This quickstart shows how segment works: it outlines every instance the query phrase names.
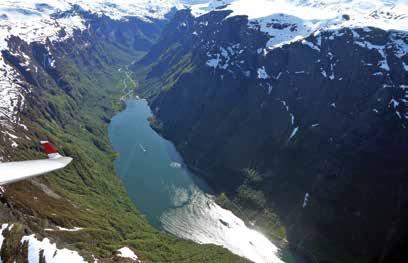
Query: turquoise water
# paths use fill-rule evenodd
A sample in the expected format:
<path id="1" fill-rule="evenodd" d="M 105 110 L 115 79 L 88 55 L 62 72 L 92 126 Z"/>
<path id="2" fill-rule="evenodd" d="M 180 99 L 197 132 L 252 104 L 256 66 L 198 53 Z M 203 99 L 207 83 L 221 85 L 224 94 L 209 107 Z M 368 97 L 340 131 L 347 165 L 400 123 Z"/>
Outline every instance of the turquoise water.
<path id="1" fill-rule="evenodd" d="M 278 248 L 260 233 L 248 228 L 242 220 L 229 211 L 220 207 L 214 202 L 211 189 L 204 181 L 187 170 L 181 157 L 172 143 L 163 138 L 150 128 L 147 118 L 152 114 L 145 100 L 128 100 L 126 109 L 115 116 L 109 127 L 109 135 L 112 143 L 119 156 L 115 162 L 116 169 L 119 175 L 123 180 L 128 193 L 138 209 L 144 214 L 152 225 L 169 233 L 182 238 L 192 240 L 198 243 L 210 243 L 222 246 L 234 253 L 250 259 L 255 262 L 282 262 L 280 255 L 285 254 L 285 262 L 295 262 L 289 252 L 282 253 Z"/>
<path id="2" fill-rule="evenodd" d="M 184 167 L 184 162 L 172 143 L 158 135 L 149 125 L 147 118 L 151 116 L 151 112 L 145 100 L 129 100 L 127 103 L 127 108 L 113 118 L 109 128 L 110 139 L 115 149 L 119 153 L 119 157 L 115 162 L 115 166 L 118 173 L 122 178 L 128 191 L 129 195 L 136 205 L 139 210 L 146 215 L 150 223 L 158 228 L 163 228 L 160 219 L 164 211 L 175 206 L 174 201 L 174 196 L 179 189 L 189 189 L 195 185 L 207 192 L 211 192 L 209 186 L 200 178 L 189 173 Z M 180 164 L 182 168 L 177 168 L 174 164 Z"/>

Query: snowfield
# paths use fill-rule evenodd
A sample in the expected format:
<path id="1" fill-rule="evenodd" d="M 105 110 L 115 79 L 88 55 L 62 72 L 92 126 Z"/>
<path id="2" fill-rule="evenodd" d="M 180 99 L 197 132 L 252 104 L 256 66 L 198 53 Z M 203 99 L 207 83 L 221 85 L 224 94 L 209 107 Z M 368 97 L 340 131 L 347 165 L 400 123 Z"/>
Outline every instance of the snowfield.
<path id="1" fill-rule="evenodd" d="M 191 9 L 194 16 L 200 16 L 214 10 L 232 10 L 230 16 L 243 15 L 248 16 L 250 26 L 257 28 L 268 34 L 271 38 L 267 45 L 269 48 L 278 47 L 299 40 L 301 40 L 314 33 L 325 30 L 333 30 L 347 27 L 351 28 L 362 27 L 374 27 L 386 30 L 391 30 L 408 31 L 408 1 L 376 0 L 378 1 L 357 0 L 249 0 L 215 0 L 210 2 L 191 5 Z"/>
<path id="2" fill-rule="evenodd" d="M 10 35 L 18 36 L 28 42 L 39 41 L 44 41 L 48 36 L 53 40 L 62 40 L 57 37 L 57 33 L 64 28 L 67 34 L 64 38 L 69 38 L 75 29 L 82 30 L 86 29 L 85 21 L 77 14 L 70 14 L 69 16 L 57 17 L 52 15 L 58 13 L 70 10 L 77 6 L 86 11 L 100 15 L 105 15 L 115 20 L 125 19 L 130 16 L 138 17 L 148 22 L 154 19 L 164 19 L 166 14 L 173 8 L 182 8 L 183 6 L 178 0 L 143 0 L 131 1 L 117 0 L 113 1 L 101 0 L 85 1 L 87 0 L 44 0 L 40 1 L 22 0 L 2 0 L 0 3 L 0 50 L 7 49 L 7 44 L 6 40 Z"/>
<path id="3" fill-rule="evenodd" d="M 208 2 L 201 2 L 190 6 L 191 11 L 194 16 L 198 17 L 212 11 L 227 10 L 232 11 L 227 18 L 240 15 L 248 16 L 248 27 L 263 32 L 270 37 L 264 48 L 257 49 L 258 54 L 267 54 L 271 49 L 279 48 L 284 45 L 299 42 L 320 53 L 321 51 L 322 32 L 330 32 L 330 39 L 344 35 L 342 29 L 347 28 L 352 29 L 355 44 L 368 50 L 373 50 L 383 58 L 378 63 L 380 71 L 390 71 L 390 66 L 387 55 L 387 50 L 391 50 L 400 59 L 408 55 L 408 1 L 379 0 L 375 1 L 361 0 L 331 0 L 327 1 L 315 0 L 215 0 Z M 235 62 L 230 53 L 213 51 L 206 54 L 211 59 L 207 61 L 207 66 L 226 70 Z M 389 39 L 385 44 L 378 45 L 356 32 L 361 29 L 366 33 L 372 32 L 373 28 L 378 28 L 390 32 Z M 333 72 L 333 64 L 331 70 L 321 70 L 322 75 L 333 81 L 336 77 Z M 268 73 L 258 69 L 258 78 L 263 80 Z M 313 35 L 317 43 L 312 43 L 305 38 Z M 403 68 L 407 71 L 408 65 L 402 60 Z M 376 75 L 383 75 L 385 72 L 377 72 Z"/>

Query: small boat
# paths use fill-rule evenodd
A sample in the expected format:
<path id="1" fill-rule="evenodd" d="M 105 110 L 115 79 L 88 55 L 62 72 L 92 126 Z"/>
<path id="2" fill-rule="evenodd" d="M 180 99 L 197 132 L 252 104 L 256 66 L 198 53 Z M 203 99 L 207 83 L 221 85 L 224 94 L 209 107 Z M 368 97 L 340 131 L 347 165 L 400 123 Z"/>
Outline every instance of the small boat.
<path id="1" fill-rule="evenodd" d="M 140 149 L 144 152 L 148 151 L 140 144 L 139 145 Z"/>
<path id="2" fill-rule="evenodd" d="M 181 164 L 177 162 L 171 162 L 170 165 L 172 168 L 181 168 Z"/>

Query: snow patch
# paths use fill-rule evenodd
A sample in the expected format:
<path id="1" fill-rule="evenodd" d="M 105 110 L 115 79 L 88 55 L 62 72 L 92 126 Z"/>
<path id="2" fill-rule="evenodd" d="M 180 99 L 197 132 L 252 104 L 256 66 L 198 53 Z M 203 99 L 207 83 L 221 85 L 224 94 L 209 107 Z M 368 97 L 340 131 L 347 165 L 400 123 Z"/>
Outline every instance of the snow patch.
<path id="1" fill-rule="evenodd" d="M 404 62 L 402 62 L 402 63 L 404 70 L 408 72 L 408 62 L 407 64 Z"/>
<path id="2" fill-rule="evenodd" d="M 320 48 L 318 46 L 311 42 L 304 40 L 303 39 L 301 43 L 308 46 L 313 49 L 319 52 L 320 52 Z"/>
<path id="3" fill-rule="evenodd" d="M 273 89 L 273 86 L 269 83 L 267 83 L 268 89 L 268 95 L 270 95 Z"/>
<path id="4" fill-rule="evenodd" d="M 394 109 L 398 107 L 399 106 L 399 102 L 393 98 L 392 100 L 391 98 L 389 105 L 393 107 Z"/>
<path id="5" fill-rule="evenodd" d="M 323 69 L 321 69 L 321 73 L 323 77 L 327 78 L 327 74 L 325 70 Z"/>
<path id="6" fill-rule="evenodd" d="M 258 68 L 257 72 L 258 76 L 258 79 L 268 79 L 269 77 L 269 76 L 266 71 L 264 66 L 260 67 L 262 68 Z"/>
<path id="7" fill-rule="evenodd" d="M 299 127 L 295 127 L 292 132 L 288 140 L 290 141 L 297 133 L 299 129 Z"/>
<path id="8" fill-rule="evenodd" d="M 124 247 L 118 250 L 119 256 L 125 258 L 129 258 L 133 260 L 138 261 L 138 257 L 132 250 L 127 247 Z"/>
<path id="9" fill-rule="evenodd" d="M 379 67 L 385 70 L 386 71 L 390 71 L 390 68 L 387 59 L 386 51 L 387 47 L 386 45 L 375 45 L 371 43 L 368 41 L 355 41 L 355 45 L 356 44 L 364 48 L 371 50 L 375 50 L 381 55 L 382 59 L 382 60 L 379 61 Z"/>
<path id="10" fill-rule="evenodd" d="M 54 231 L 56 230 L 70 232 L 76 232 L 81 230 L 84 228 L 78 227 L 70 228 L 66 228 L 58 226 L 55 227 L 58 229 L 47 228 L 43 230 L 50 231 Z"/>
<path id="11" fill-rule="evenodd" d="M 206 62 L 206 66 L 207 64 L 208 66 L 213 68 L 217 68 L 219 63 L 219 56 L 217 56 L 217 58 L 210 59 Z"/>
<path id="12" fill-rule="evenodd" d="M 309 193 L 305 193 L 305 194 L 302 206 L 304 208 L 307 206 L 309 199 L 310 196 Z"/>
<path id="13" fill-rule="evenodd" d="M 286 102 L 287 101 L 282 100 L 281 102 L 282 104 L 285 108 L 288 113 L 289 111 L 289 107 Z"/>
<path id="14" fill-rule="evenodd" d="M 64 248 L 62 249 L 58 249 L 55 244 L 51 243 L 49 239 L 45 237 L 41 242 L 36 238 L 34 234 L 28 236 L 24 236 L 21 241 L 21 243 L 28 242 L 28 261 L 31 263 L 39 263 L 40 251 L 43 251 L 43 255 L 47 263 L 85 263 L 86 261 L 80 256 L 78 252 L 70 250 Z"/>
<path id="15" fill-rule="evenodd" d="M 214 68 L 224 69 L 224 70 L 233 65 L 235 65 L 235 63 L 230 61 L 233 56 L 240 53 L 240 44 L 234 44 L 234 45 L 226 47 L 227 48 L 221 47 L 212 52 L 208 51 L 207 56 L 209 59 L 206 63 L 207 66 Z"/>

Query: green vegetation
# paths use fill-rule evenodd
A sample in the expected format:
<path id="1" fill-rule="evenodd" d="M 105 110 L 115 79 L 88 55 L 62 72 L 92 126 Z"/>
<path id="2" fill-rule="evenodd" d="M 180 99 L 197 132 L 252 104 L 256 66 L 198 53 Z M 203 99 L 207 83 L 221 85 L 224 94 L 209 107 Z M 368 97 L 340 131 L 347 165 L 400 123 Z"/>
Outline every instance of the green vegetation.
<path id="1" fill-rule="evenodd" d="M 268 204 L 264 192 L 256 189 L 257 186 L 262 184 L 262 178 L 255 169 L 246 168 L 242 172 L 246 179 L 242 185 L 238 189 L 231 200 L 225 193 L 219 194 L 216 199 L 217 203 L 235 213 L 245 220 L 248 225 L 254 227 L 276 242 L 277 244 L 286 245 L 287 239 L 285 227 L 277 214 L 273 212 L 273 211 Z"/>
<path id="2" fill-rule="evenodd" d="M 111 117 L 124 106 L 120 99 L 125 88 L 134 89 L 136 83 L 130 80 L 125 69 L 132 61 L 140 56 L 139 52 L 123 49 L 109 43 L 95 42 L 91 47 L 85 46 L 78 41 L 72 46 L 53 47 L 54 54 L 58 54 L 57 70 L 64 82 L 63 86 L 52 77 L 53 72 L 48 72 L 46 67 L 33 77 L 40 83 L 31 98 L 31 108 L 27 109 L 23 118 L 29 127 L 32 141 L 21 142 L 20 146 L 14 155 L 15 159 L 28 159 L 39 156 L 39 147 L 33 147 L 34 142 L 47 137 L 60 148 L 63 154 L 74 157 L 74 162 L 66 169 L 37 179 L 33 182 L 27 181 L 11 185 L 4 196 L 16 211 L 22 211 L 23 220 L 34 233 L 45 233 L 44 227 L 51 228 L 55 225 L 65 227 L 80 227 L 84 229 L 75 232 L 53 231 L 46 231 L 47 235 L 52 237 L 64 245 L 77 250 L 89 260 L 95 255 L 108 261 L 112 259 L 114 251 L 123 246 L 130 246 L 142 260 L 150 262 L 238 262 L 245 261 L 220 247 L 212 245 L 200 245 L 190 241 L 182 240 L 162 233 L 150 226 L 144 216 L 139 213 L 127 195 L 120 178 L 116 175 L 113 162 L 116 155 L 110 144 L 107 132 L 107 126 Z"/>
<path id="3" fill-rule="evenodd" d="M 176 53 L 174 56 L 166 56 L 158 58 L 167 62 L 163 65 L 149 65 L 147 68 L 142 65 L 137 65 L 131 68 L 134 78 L 142 80 L 137 88 L 137 92 L 146 98 L 151 98 L 157 96 L 162 91 L 168 91 L 176 84 L 180 77 L 194 70 L 195 64 L 192 63 L 193 57 L 192 53 L 182 54 L 176 49 L 181 47 L 176 43 L 168 48 L 166 54 Z M 149 70 L 151 75 L 150 78 L 145 78 L 145 76 Z"/>

